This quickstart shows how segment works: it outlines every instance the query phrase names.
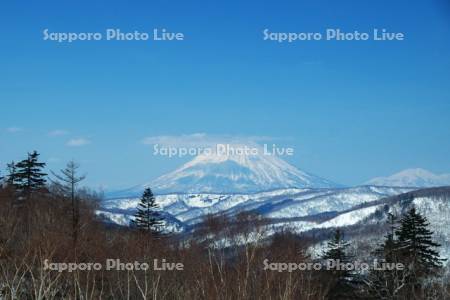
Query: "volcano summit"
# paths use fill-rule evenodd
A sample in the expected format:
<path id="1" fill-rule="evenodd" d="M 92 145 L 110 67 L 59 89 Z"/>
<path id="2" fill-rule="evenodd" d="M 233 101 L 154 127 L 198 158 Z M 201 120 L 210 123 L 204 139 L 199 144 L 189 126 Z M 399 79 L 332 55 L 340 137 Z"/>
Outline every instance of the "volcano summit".
<path id="1" fill-rule="evenodd" d="M 266 155 L 264 150 L 249 155 L 224 152 L 202 153 L 179 168 L 150 182 L 116 193 L 115 196 L 134 196 L 140 194 L 145 188 L 150 187 L 157 193 L 161 194 L 174 193 L 250 193 L 285 188 L 322 188 L 337 187 L 338 185 L 332 182 L 298 169 L 275 155 Z M 244 145 L 236 145 L 242 148 Z"/>

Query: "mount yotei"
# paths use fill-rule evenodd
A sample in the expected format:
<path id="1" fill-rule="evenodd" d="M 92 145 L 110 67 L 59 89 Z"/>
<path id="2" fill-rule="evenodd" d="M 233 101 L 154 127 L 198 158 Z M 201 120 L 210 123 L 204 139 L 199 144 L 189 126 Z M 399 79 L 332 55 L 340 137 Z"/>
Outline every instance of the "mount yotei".
<path id="1" fill-rule="evenodd" d="M 181 193 L 218 193 L 223 194 L 252 193 L 277 189 L 290 188 L 325 188 L 338 187 L 338 184 L 298 169 L 276 156 L 259 154 L 249 155 L 212 153 L 208 154 L 201 154 L 179 168 L 148 183 L 142 184 L 129 189 L 110 194 L 114 197 L 121 197 L 138 196 L 145 188 L 150 187 L 158 194 Z"/>

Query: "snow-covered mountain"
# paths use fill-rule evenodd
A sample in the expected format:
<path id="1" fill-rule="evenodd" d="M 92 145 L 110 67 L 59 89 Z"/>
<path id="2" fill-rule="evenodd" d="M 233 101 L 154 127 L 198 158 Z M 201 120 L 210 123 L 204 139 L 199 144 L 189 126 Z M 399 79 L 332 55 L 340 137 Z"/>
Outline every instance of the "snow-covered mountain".
<path id="1" fill-rule="evenodd" d="M 273 233 L 287 227 L 298 232 L 307 232 L 343 226 L 370 226 L 381 212 L 385 212 L 390 198 L 416 190 L 421 187 L 450 185 L 450 175 L 437 175 L 422 169 L 406 170 L 388 177 L 372 179 L 366 186 L 343 188 L 329 181 L 297 169 L 278 157 L 259 153 L 246 155 L 216 153 L 202 154 L 177 169 L 150 182 L 111 195 L 103 203 L 98 213 L 115 223 L 127 226 L 138 204 L 140 195 L 145 188 L 150 187 L 156 192 L 156 200 L 165 216 L 167 228 L 175 232 L 189 231 L 202 221 L 206 215 L 223 214 L 232 218 L 241 212 L 256 212 L 270 222 L 269 232 Z"/>
<path id="2" fill-rule="evenodd" d="M 291 165 L 277 156 L 265 154 L 261 148 L 256 154 L 216 153 L 201 154 L 179 168 L 148 183 L 142 184 L 123 191 L 112 193 L 110 197 L 138 196 L 145 188 L 150 187 L 158 194 L 179 193 L 224 193 L 228 194 L 239 193 L 250 193 L 287 188 L 321 188 L 338 187 L 339 185 L 327 180 L 300 170 Z M 242 148 L 246 145 L 234 145 L 235 149 Z"/>
<path id="3" fill-rule="evenodd" d="M 320 229 L 331 227 L 351 226 L 345 228 L 346 233 L 356 243 L 365 243 L 366 247 L 367 253 L 362 253 L 361 249 L 365 249 L 360 247 L 358 255 L 362 257 L 368 257 L 373 248 L 380 244 L 385 234 L 389 229 L 389 225 L 387 224 L 388 214 L 395 215 L 398 221 L 410 208 L 415 207 L 417 211 L 427 218 L 430 225 L 429 229 L 434 233 L 432 238 L 441 246 L 439 251 L 442 258 L 450 259 L 450 187 L 446 187 L 428 188 L 412 191 L 398 195 L 384 198 L 340 213 L 318 224 L 310 224 L 309 228 Z M 308 230 L 304 223 L 302 230 Z M 298 228 L 300 224 L 295 224 Z M 372 245 L 372 247 L 367 247 L 367 245 Z"/>
<path id="4" fill-rule="evenodd" d="M 156 195 L 156 200 L 162 211 L 184 226 L 190 226 L 201 222 L 205 215 L 219 213 L 232 216 L 245 211 L 253 211 L 268 219 L 272 220 L 280 225 L 293 224 L 315 228 L 315 217 L 323 214 L 336 215 L 359 206 L 371 203 L 383 198 L 411 191 L 411 188 L 378 187 L 364 186 L 363 187 L 345 188 L 302 189 L 294 188 L 247 194 L 215 194 L 201 193 Z M 118 224 L 126 225 L 133 214 L 139 202 L 139 198 L 110 199 L 102 203 L 101 213 Z"/>
<path id="5" fill-rule="evenodd" d="M 419 168 L 414 169 L 408 169 L 392 175 L 387 177 L 378 177 L 370 180 L 365 183 L 370 185 L 385 186 L 392 186 L 415 187 L 430 187 L 445 186 L 450 185 L 450 174 L 446 174 L 436 175 L 429 171 Z"/>
<path id="6" fill-rule="evenodd" d="M 334 227 L 343 227 L 348 237 L 358 243 L 365 244 L 368 252 L 363 255 L 369 256 L 373 248 L 380 243 L 383 236 L 388 229 L 386 222 L 388 212 L 400 217 L 410 207 L 414 206 L 427 217 L 435 234 L 435 238 L 442 246 L 441 256 L 450 258 L 450 237 L 449 224 L 450 206 L 450 187 L 430 188 L 418 190 L 414 188 L 379 186 L 361 186 L 350 188 L 341 188 L 303 189 L 293 188 L 246 194 L 219 194 L 197 193 L 157 195 L 156 200 L 165 216 L 168 230 L 174 232 L 188 232 L 203 220 L 206 215 L 222 214 L 232 218 L 241 212 L 256 212 L 268 221 L 265 232 L 267 237 L 277 232 L 288 229 L 298 233 L 318 237 L 327 238 Z M 105 199 L 98 213 L 116 224 L 128 225 L 139 201 L 139 198 Z M 319 243 L 317 247 L 323 245 Z"/>

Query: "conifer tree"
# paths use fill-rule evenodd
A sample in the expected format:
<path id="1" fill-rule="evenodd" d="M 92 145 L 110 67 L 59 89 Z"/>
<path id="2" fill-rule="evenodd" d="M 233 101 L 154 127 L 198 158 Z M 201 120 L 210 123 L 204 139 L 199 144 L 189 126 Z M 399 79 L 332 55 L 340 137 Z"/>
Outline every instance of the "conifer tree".
<path id="1" fill-rule="evenodd" d="M 397 226 L 397 219 L 392 213 L 388 213 L 388 217 L 389 231 L 385 236 L 385 240 L 374 252 L 375 255 L 380 258 L 387 262 L 395 262 L 398 260 L 397 255 L 398 242 L 396 238 L 395 233 Z"/>
<path id="2" fill-rule="evenodd" d="M 343 239 L 343 235 L 340 229 L 336 229 L 336 230 L 332 238 L 327 244 L 327 248 L 325 252 L 322 257 L 322 258 L 326 260 L 330 259 L 335 260 L 339 260 L 343 262 L 348 262 L 349 258 L 346 253 L 346 250 L 349 245 L 349 243 L 344 241 Z"/>
<path id="3" fill-rule="evenodd" d="M 156 235 L 160 233 L 160 231 L 162 224 L 162 218 L 160 212 L 158 211 L 159 205 L 155 202 L 155 198 L 150 188 L 146 188 L 141 198 L 137 208 L 137 212 L 135 213 L 134 218 L 131 225 L 134 226 L 140 230 L 146 232 L 151 233 Z"/>
<path id="4" fill-rule="evenodd" d="M 354 275 L 352 271 L 345 268 L 333 268 L 331 274 L 331 286 L 327 295 L 327 299 L 352 299 L 356 297 L 354 290 L 355 290 L 354 283 L 355 285 Z M 336 264 L 344 264 L 351 263 L 351 256 L 347 255 L 347 250 L 349 243 L 344 241 L 343 234 L 340 229 L 336 229 L 334 235 L 327 245 L 327 248 L 321 258 L 328 262 L 332 261 Z"/>
<path id="5" fill-rule="evenodd" d="M 6 180 L 6 184 L 11 187 L 17 187 L 17 171 L 16 164 L 13 160 L 11 163 L 7 164 L 7 168 L 8 174 Z"/>
<path id="6" fill-rule="evenodd" d="M 399 253 L 400 259 L 409 269 L 411 275 L 410 279 L 413 285 L 419 279 L 435 273 L 442 267 L 444 259 L 441 259 L 437 250 L 441 246 L 432 240 L 433 232 L 427 228 L 430 225 L 426 218 L 416 211 L 416 210 L 413 206 L 402 219 L 400 228 L 396 230 L 396 234 L 398 237 L 398 245 L 397 250 Z"/>
<path id="7" fill-rule="evenodd" d="M 381 247 L 376 250 L 375 254 L 380 257 L 387 263 L 400 263 L 405 267 L 402 271 L 395 268 L 387 270 L 377 271 L 371 271 L 369 277 L 369 293 L 377 299 L 403 299 L 421 297 L 421 288 L 420 280 L 436 274 L 441 267 L 443 261 L 436 250 L 440 245 L 434 242 L 432 238 L 433 232 L 428 229 L 429 224 L 425 217 L 419 214 L 413 206 L 402 219 L 399 229 L 395 229 L 393 215 L 389 217 L 391 225 L 391 229 Z"/>
<path id="8" fill-rule="evenodd" d="M 406 271 L 402 268 L 397 268 L 396 265 L 399 261 L 398 253 L 397 249 L 399 244 L 396 237 L 395 233 L 397 226 L 397 218 L 389 212 L 388 217 L 389 231 L 385 237 L 384 241 L 373 253 L 377 259 L 378 263 L 379 264 L 383 263 L 385 267 L 380 269 L 376 268 L 371 269 L 368 275 L 368 279 L 365 281 L 368 287 L 368 292 L 371 298 L 376 299 L 398 299 L 406 283 Z"/>
<path id="9" fill-rule="evenodd" d="M 15 175 L 17 183 L 18 189 L 25 193 L 25 194 L 29 194 L 35 191 L 41 190 L 45 188 L 46 178 L 47 174 L 42 171 L 46 164 L 38 161 L 39 154 L 35 151 L 31 152 L 33 153 L 28 153 L 28 157 L 15 165 L 16 170 Z"/>

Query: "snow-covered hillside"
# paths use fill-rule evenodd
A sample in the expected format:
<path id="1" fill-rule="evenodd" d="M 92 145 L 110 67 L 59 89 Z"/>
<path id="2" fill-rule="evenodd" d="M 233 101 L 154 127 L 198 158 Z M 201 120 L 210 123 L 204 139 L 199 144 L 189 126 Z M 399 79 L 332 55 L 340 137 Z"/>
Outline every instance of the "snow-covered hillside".
<path id="1" fill-rule="evenodd" d="M 212 194 L 202 193 L 180 194 L 156 195 L 156 201 L 164 212 L 185 225 L 189 226 L 200 222 L 205 215 L 220 213 L 232 216 L 244 211 L 254 211 L 269 219 L 281 221 L 288 223 L 297 218 L 309 217 L 326 213 L 336 213 L 348 210 L 354 207 L 372 202 L 382 198 L 406 192 L 412 190 L 407 188 L 378 187 L 362 186 L 364 187 L 346 188 L 302 189 L 294 188 L 247 194 Z M 121 224 L 120 220 L 129 220 L 129 216 L 133 214 L 140 198 L 130 198 L 110 199 L 103 202 L 102 211 Z"/>
<path id="2" fill-rule="evenodd" d="M 241 212 L 256 212 L 265 218 L 268 222 L 266 226 L 266 236 L 270 236 L 276 232 L 287 229 L 298 233 L 303 232 L 325 232 L 321 236 L 327 238 L 329 230 L 335 227 L 346 227 L 345 231 L 355 243 L 365 243 L 372 246 L 366 249 L 371 249 L 381 242 L 384 233 L 387 229 L 386 223 L 388 211 L 400 217 L 413 205 L 429 220 L 431 228 L 435 233 L 435 238 L 442 246 L 442 257 L 450 258 L 450 187 L 422 189 L 372 186 L 363 186 L 351 188 L 299 189 L 295 188 L 285 189 L 249 194 L 211 194 L 203 193 L 156 195 L 156 200 L 165 214 L 169 231 L 180 232 L 188 230 L 203 220 L 207 214 L 224 214 L 232 217 Z M 116 224 L 127 225 L 139 200 L 138 198 L 123 198 L 106 200 L 98 212 Z"/>
<path id="3" fill-rule="evenodd" d="M 257 154 L 238 154 L 229 152 L 225 153 L 205 153 L 197 156 L 192 160 L 174 171 L 148 183 L 142 184 L 129 189 L 109 194 L 113 197 L 138 196 L 146 187 L 150 187 L 158 194 L 176 193 L 223 193 L 227 194 L 238 193 L 251 193 L 276 189 L 295 188 L 321 188 L 338 187 L 339 185 L 327 180 L 300 170 L 291 165 L 277 156 L 265 154 L 263 148 L 258 150 Z M 246 145 L 234 145 L 234 149 L 242 149 Z"/>
<path id="4" fill-rule="evenodd" d="M 425 216 L 430 224 L 430 230 L 434 232 L 434 240 L 441 244 L 440 253 L 443 258 L 450 258 L 450 187 L 441 187 L 439 188 L 430 188 L 418 190 L 391 197 L 386 198 L 376 202 L 371 205 L 353 209 L 334 218 L 330 221 L 342 218 L 341 222 L 335 222 L 337 226 L 341 226 L 354 225 L 356 234 L 351 238 L 354 240 L 362 241 L 375 246 L 380 243 L 384 232 L 388 231 L 386 223 L 389 213 L 393 214 L 399 221 L 403 214 L 407 212 L 410 208 L 415 207 L 418 212 Z M 371 225 L 382 231 L 381 234 L 376 232 L 372 229 L 368 229 Z M 354 215 L 350 223 L 345 216 Z M 353 230 L 347 229 L 348 233 Z"/>
<path id="5" fill-rule="evenodd" d="M 138 204 L 140 195 L 145 188 L 150 187 L 156 193 L 156 201 L 166 218 L 166 228 L 178 232 L 188 230 L 201 222 L 206 215 L 222 214 L 231 217 L 243 212 L 255 212 L 269 221 L 271 232 L 287 227 L 300 233 L 314 229 L 320 230 L 335 227 L 363 224 L 373 224 L 375 215 L 395 196 L 416 190 L 417 187 L 443 185 L 450 183 L 450 175 L 436 175 L 421 169 L 413 169 L 404 171 L 389 177 L 372 179 L 370 185 L 348 188 L 338 187 L 334 183 L 295 168 L 278 157 L 264 154 L 261 149 L 257 154 L 215 153 L 201 154 L 171 173 L 162 176 L 153 181 L 113 194 L 103 202 L 99 213 L 112 222 L 123 225 L 128 224 Z M 236 149 L 246 145 L 233 145 Z M 371 223 L 363 223 L 371 219 Z"/>
<path id="6" fill-rule="evenodd" d="M 417 168 L 415 169 L 408 169 L 397 173 L 387 177 L 378 177 L 370 180 L 366 183 L 370 185 L 387 186 L 417 187 L 430 187 L 445 186 L 450 185 L 450 174 L 445 174 L 437 175 L 423 169 Z"/>

